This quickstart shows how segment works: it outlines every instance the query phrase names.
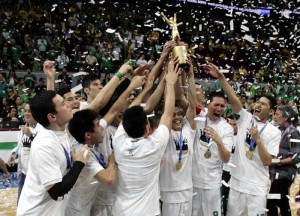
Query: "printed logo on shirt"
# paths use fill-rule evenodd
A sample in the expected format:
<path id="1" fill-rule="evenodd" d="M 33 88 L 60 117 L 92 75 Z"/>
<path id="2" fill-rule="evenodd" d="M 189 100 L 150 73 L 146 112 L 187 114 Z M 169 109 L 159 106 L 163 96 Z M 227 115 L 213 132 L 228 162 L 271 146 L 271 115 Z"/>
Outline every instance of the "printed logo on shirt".
<path id="1" fill-rule="evenodd" d="M 30 148 L 31 148 L 31 144 L 34 139 L 36 135 L 37 134 L 32 134 L 32 136 L 30 137 L 26 137 L 22 139 L 22 143 L 23 147 Z"/>
<path id="2" fill-rule="evenodd" d="M 183 138 L 182 148 L 182 152 L 183 154 L 187 154 L 188 152 L 188 142 L 187 138 Z M 174 139 L 174 143 L 176 148 L 176 151 L 180 151 L 179 141 L 180 140 Z"/>
<path id="3" fill-rule="evenodd" d="M 200 135 L 199 139 L 204 142 L 206 143 L 210 143 L 210 138 L 207 136 L 206 135 L 204 131 L 205 130 L 200 129 L 199 132 L 200 130 Z"/>

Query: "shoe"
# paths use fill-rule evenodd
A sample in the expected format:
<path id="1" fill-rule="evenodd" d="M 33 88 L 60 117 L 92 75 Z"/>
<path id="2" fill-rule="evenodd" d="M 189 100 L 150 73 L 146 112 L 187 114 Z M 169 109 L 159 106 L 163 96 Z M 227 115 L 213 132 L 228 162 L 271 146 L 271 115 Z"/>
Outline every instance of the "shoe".
<path id="1" fill-rule="evenodd" d="M 11 176 L 10 175 L 6 176 L 7 175 L 3 175 L 0 177 L 0 181 L 3 181 L 11 179 Z"/>

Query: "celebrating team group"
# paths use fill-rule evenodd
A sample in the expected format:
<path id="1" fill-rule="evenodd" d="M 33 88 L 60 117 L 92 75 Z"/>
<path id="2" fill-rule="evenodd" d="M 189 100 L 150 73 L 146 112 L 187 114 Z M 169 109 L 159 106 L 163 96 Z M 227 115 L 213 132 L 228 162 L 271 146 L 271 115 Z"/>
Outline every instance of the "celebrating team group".
<path id="1" fill-rule="evenodd" d="M 300 139 L 299 133 L 292 123 L 296 117 L 292 109 L 287 106 L 276 107 L 276 100 L 271 95 L 262 95 L 256 102 L 251 113 L 244 109 L 239 99 L 227 79 L 213 63 L 206 63 L 202 70 L 221 82 L 222 91 L 211 92 L 207 99 L 207 104 L 202 104 L 204 94 L 200 86 L 195 83 L 192 60 L 187 60 L 188 67 L 180 67 L 177 58 L 173 58 L 171 50 L 176 46 L 176 41 L 167 41 L 160 57 L 151 71 L 147 73 L 147 65 L 133 70 L 130 61 L 124 64 L 104 87 L 97 76 L 89 74 L 84 77 L 82 84 L 86 101 L 75 106 L 75 93 L 70 90 L 60 94 L 54 91 L 55 75 L 55 64 L 46 60 L 43 67 L 47 80 L 47 91 L 43 91 L 30 101 L 27 112 L 38 124 L 32 128 L 30 149 L 22 147 L 17 151 L 23 157 L 19 166 L 26 167 L 24 174 L 25 182 L 18 201 L 17 215 L 47 215 L 140 216 L 182 216 L 220 216 L 225 214 L 229 216 L 243 216 L 278 215 L 277 206 L 281 211 L 281 215 L 291 215 L 287 197 L 289 188 L 296 175 L 296 165 L 300 160 L 300 149 L 292 139 Z M 229 103 L 232 108 L 232 115 L 223 118 L 224 110 Z M 273 199 L 269 194 L 280 194 L 279 198 Z M 138 90 L 139 94 L 132 99 L 131 95 Z M 24 156 L 25 151 L 31 153 Z M 269 117 L 273 117 L 272 124 Z"/>

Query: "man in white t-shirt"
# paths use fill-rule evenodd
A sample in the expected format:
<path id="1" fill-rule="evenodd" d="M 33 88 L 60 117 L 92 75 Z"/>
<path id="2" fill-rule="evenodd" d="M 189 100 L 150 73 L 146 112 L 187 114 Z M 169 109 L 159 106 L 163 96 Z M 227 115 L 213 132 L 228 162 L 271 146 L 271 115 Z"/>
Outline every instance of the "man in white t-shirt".
<path id="1" fill-rule="evenodd" d="M 189 87 L 187 93 L 189 102 L 185 117 L 182 109 L 178 107 L 175 108 L 175 112 L 173 113 L 172 128 L 168 144 L 161 163 L 160 180 L 160 186 L 162 206 L 162 216 L 175 215 L 183 215 L 187 216 L 191 215 L 192 209 L 192 197 L 193 193 L 192 180 L 192 167 L 193 145 L 195 134 L 196 124 L 194 119 L 196 114 L 195 110 L 196 108 L 196 100 L 193 69 L 191 62 L 189 62 L 189 67 L 184 74 L 182 70 L 182 76 L 187 75 L 187 79 Z M 180 84 L 176 85 L 180 87 Z"/>
<path id="2" fill-rule="evenodd" d="M 179 72 L 178 65 L 174 68 L 174 62 L 170 61 L 168 68 L 168 73 L 166 76 L 166 88 L 164 114 L 162 115 L 159 126 L 154 133 L 148 136 L 150 126 L 145 112 L 141 106 L 133 106 L 124 112 L 122 123 L 118 128 L 113 139 L 113 145 L 116 161 L 118 165 L 118 180 L 116 188 L 116 196 L 112 211 L 113 215 L 121 215 L 126 216 L 139 215 L 152 216 L 160 214 L 159 201 L 159 175 L 161 159 L 169 139 L 169 134 L 171 126 L 172 116 L 174 111 L 175 99 L 174 86 L 177 81 Z"/>
<path id="3" fill-rule="evenodd" d="M 224 90 L 227 95 L 232 106 L 232 112 L 240 116 L 237 122 L 238 124 L 237 145 L 235 149 L 235 153 L 233 157 L 233 162 L 236 166 L 231 169 L 230 190 L 228 204 L 228 210 L 227 215 L 236 216 L 247 214 L 249 216 L 265 215 L 266 209 L 266 196 L 268 192 L 269 174 L 268 166 L 271 164 L 273 156 L 277 156 L 279 148 L 281 133 L 277 128 L 268 122 L 268 118 L 273 114 L 276 103 L 275 99 L 273 97 L 266 95 L 260 97 L 253 108 L 254 110 L 253 115 L 245 110 L 232 88 L 227 81 L 223 73 L 221 73 L 215 65 L 209 63 L 204 68 L 208 73 L 219 80 Z"/>
<path id="4" fill-rule="evenodd" d="M 81 171 L 92 154 L 85 146 L 80 146 L 78 150 L 72 153 L 73 164 L 71 163 L 70 144 L 69 135 L 66 130 L 66 125 L 73 116 L 71 108 L 66 104 L 61 96 L 52 91 L 44 91 L 31 100 L 30 107 L 33 118 L 42 126 L 32 143 L 31 148 L 29 165 L 25 182 L 20 198 L 17 210 L 17 215 L 51 215 L 55 216 L 64 215 L 65 207 L 66 203 L 64 197 L 71 189 L 75 183 Z"/>
<path id="5" fill-rule="evenodd" d="M 86 109 L 76 112 L 74 115 L 68 126 L 68 128 L 73 137 L 80 143 L 87 144 L 93 154 L 83 169 L 71 191 L 69 193 L 67 199 L 66 211 L 65 212 L 66 216 L 89 216 L 93 204 L 95 199 L 98 187 L 98 181 L 106 185 L 111 185 L 115 182 L 117 168 L 114 157 L 111 154 L 107 162 L 104 161 L 103 156 L 96 151 L 95 146 L 103 141 L 103 131 L 107 125 L 104 119 L 100 119 L 99 114 L 92 110 Z"/>
<path id="6" fill-rule="evenodd" d="M 113 124 L 116 126 L 117 121 L 119 125 L 121 118 L 120 110 L 124 105 L 133 89 L 135 89 L 141 86 L 145 83 L 145 76 L 135 76 L 132 80 L 128 88 L 125 90 L 114 104 L 109 110 L 107 114 L 101 119 L 101 123 L 103 128 L 103 140 L 100 144 L 95 146 L 95 153 L 101 154 L 105 163 L 108 163 L 110 157 L 113 152 L 112 149 L 112 136 L 115 132 L 117 128 L 110 125 Z M 91 213 L 90 214 L 94 216 L 112 216 L 112 207 L 115 197 L 115 184 L 109 185 L 104 183 L 100 181 L 97 187 L 97 191 L 92 208 L 90 209 Z"/>
<path id="7" fill-rule="evenodd" d="M 194 144 L 193 167 L 193 190 L 194 194 L 193 199 L 193 216 L 217 215 L 221 215 L 221 192 L 220 188 L 222 184 L 222 171 L 221 167 L 222 161 L 226 163 L 230 158 L 230 154 L 233 143 L 233 129 L 226 121 L 222 116 L 226 107 L 226 101 L 223 92 L 219 91 L 210 93 L 208 101 L 209 101 L 207 114 L 203 120 L 197 121 L 197 131 Z M 214 199 L 214 203 L 210 201 Z"/>

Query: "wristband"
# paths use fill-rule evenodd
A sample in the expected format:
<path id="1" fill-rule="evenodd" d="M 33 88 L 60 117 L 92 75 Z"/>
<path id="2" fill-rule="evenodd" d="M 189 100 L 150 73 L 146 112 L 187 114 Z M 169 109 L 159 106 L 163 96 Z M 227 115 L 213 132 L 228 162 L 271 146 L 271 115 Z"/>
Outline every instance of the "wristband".
<path id="1" fill-rule="evenodd" d="M 115 77 L 116 75 L 119 79 L 120 81 L 122 77 L 122 76 L 121 72 L 117 71 L 115 74 Z"/>

